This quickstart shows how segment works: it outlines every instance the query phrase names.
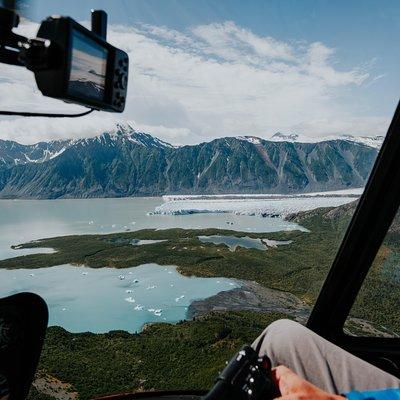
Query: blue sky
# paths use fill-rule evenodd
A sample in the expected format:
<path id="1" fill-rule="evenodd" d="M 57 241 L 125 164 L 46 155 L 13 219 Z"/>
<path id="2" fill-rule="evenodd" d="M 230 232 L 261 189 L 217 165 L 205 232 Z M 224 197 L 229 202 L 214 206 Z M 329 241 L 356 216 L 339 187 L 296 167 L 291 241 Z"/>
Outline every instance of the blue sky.
<path id="1" fill-rule="evenodd" d="M 87 21 L 91 8 L 107 10 L 112 30 L 117 25 L 126 27 L 134 37 L 130 40 L 127 33 L 118 28 L 114 36 L 110 33 L 110 40 L 121 47 L 128 46 L 133 63 L 130 89 L 132 93 L 131 106 L 121 118 L 134 121 L 138 127 L 148 128 L 166 140 L 178 142 L 196 142 L 223 135 L 251 134 L 268 137 L 277 130 L 293 131 L 313 137 L 340 134 L 384 134 L 397 102 L 400 89 L 399 69 L 400 57 L 400 3 L 395 1 L 318 1 L 156 0 L 70 1 L 40 0 L 27 3 L 27 17 L 36 22 L 51 14 L 69 15 L 79 21 Z M 231 72 L 241 77 L 240 84 L 234 80 L 221 82 L 221 74 L 228 77 Z M 189 92 L 187 88 L 201 85 L 200 76 L 209 81 L 208 87 Z M 150 52 L 155 52 L 154 65 L 142 61 Z M 258 74 L 261 88 L 258 94 L 252 81 Z M 210 69 L 210 62 L 226 69 L 226 73 Z M 204 106 L 208 97 L 215 103 L 212 109 Z M 280 89 L 278 77 L 288 78 Z M 155 79 L 159 82 L 161 96 L 157 96 Z M 241 93 L 246 99 L 242 106 L 237 99 Z M 175 62 L 174 71 L 162 68 Z M 179 62 L 186 66 L 177 74 L 175 70 L 180 68 Z M 304 82 L 294 80 L 303 74 L 305 78 Z M 274 115 L 282 115 L 281 120 L 271 120 Z M 91 127 L 81 132 L 89 135 Z M 293 65 L 298 69 L 293 76 Z M 112 124 L 109 115 L 106 124 Z M 178 86 L 185 86 L 185 91 L 180 90 Z M 293 90 L 289 86 L 293 78 Z M 176 82 L 180 75 L 183 81 Z M 198 78 L 192 79 L 191 72 Z"/>

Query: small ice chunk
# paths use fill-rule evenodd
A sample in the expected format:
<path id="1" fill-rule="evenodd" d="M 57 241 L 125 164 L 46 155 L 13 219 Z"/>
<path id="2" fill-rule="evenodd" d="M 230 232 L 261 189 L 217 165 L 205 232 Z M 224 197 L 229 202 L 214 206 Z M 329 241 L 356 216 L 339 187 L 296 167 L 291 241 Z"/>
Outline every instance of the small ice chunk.
<path id="1" fill-rule="evenodd" d="M 116 224 L 112 224 L 111 227 L 114 228 L 116 227 Z"/>
<path id="2" fill-rule="evenodd" d="M 125 278 L 125 276 L 121 274 L 122 275 L 120 275 L 117 277 L 121 280 L 124 280 Z"/>
<path id="3" fill-rule="evenodd" d="M 88 275 L 88 272 L 82 272 L 81 274 L 85 276 Z"/>
<path id="4" fill-rule="evenodd" d="M 155 309 L 154 308 L 150 308 L 146 311 L 153 313 L 155 312 Z"/>
<path id="5" fill-rule="evenodd" d="M 134 298 L 130 296 L 130 297 L 125 298 L 125 302 L 126 301 L 130 303 L 134 303 L 135 301 L 135 299 Z"/>
<path id="6" fill-rule="evenodd" d="M 133 292 L 133 290 L 129 289 L 128 288 L 125 292 L 129 294 Z"/>
<path id="7" fill-rule="evenodd" d="M 150 285 L 145 289 L 150 290 L 157 288 L 157 286 L 155 285 Z"/>
<path id="8" fill-rule="evenodd" d="M 140 281 L 138 279 L 134 279 L 133 282 L 134 283 L 138 283 Z"/>
<path id="9" fill-rule="evenodd" d="M 30 273 L 29 276 L 34 277 L 35 276 L 34 273 Z"/>
<path id="10" fill-rule="evenodd" d="M 62 311 L 66 311 L 67 310 L 64 306 L 62 309 Z"/>
<path id="11" fill-rule="evenodd" d="M 138 311 L 144 310 L 142 309 L 145 308 L 141 305 L 137 305 L 133 308 Z"/>

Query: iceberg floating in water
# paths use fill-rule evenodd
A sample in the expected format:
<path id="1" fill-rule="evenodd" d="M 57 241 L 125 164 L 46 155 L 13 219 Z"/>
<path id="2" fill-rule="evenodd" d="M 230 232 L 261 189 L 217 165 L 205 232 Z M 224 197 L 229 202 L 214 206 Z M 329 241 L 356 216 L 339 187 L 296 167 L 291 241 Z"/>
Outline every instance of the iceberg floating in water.
<path id="1" fill-rule="evenodd" d="M 138 311 L 144 310 L 142 309 L 145 308 L 141 305 L 137 305 L 133 308 Z"/>
<path id="2" fill-rule="evenodd" d="M 126 301 L 130 303 L 134 303 L 135 301 L 135 299 L 134 298 L 130 296 L 130 297 L 125 298 L 125 302 Z"/>

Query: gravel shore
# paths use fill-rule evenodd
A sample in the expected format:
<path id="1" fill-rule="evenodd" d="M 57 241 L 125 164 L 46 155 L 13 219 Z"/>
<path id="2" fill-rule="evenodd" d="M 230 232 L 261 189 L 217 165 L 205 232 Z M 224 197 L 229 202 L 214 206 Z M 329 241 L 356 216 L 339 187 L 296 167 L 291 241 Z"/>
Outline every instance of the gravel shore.
<path id="1" fill-rule="evenodd" d="M 193 301 L 189 307 L 187 316 L 190 318 L 206 314 L 212 311 L 247 311 L 270 312 L 281 312 L 292 316 L 300 322 L 304 323 L 308 317 L 311 309 L 304 302 L 294 295 L 290 293 L 269 288 L 264 287 L 253 281 L 236 281 L 242 286 L 228 291 L 222 291 L 215 295 L 205 299 Z"/>

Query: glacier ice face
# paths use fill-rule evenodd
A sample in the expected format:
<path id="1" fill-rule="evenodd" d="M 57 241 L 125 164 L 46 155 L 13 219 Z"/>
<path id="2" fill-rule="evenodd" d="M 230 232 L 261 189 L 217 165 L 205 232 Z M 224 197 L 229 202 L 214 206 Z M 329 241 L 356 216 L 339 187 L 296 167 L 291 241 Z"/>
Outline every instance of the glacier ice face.
<path id="1" fill-rule="evenodd" d="M 152 214 L 165 215 L 184 215 L 200 213 L 230 213 L 240 215 L 246 215 L 264 217 L 284 217 L 289 214 L 302 211 L 306 211 L 321 207 L 334 207 L 348 203 L 358 198 L 362 191 L 362 188 L 356 189 L 328 192 L 323 192 L 295 195 L 251 195 L 183 196 L 164 196 L 164 203 L 156 208 Z"/>

